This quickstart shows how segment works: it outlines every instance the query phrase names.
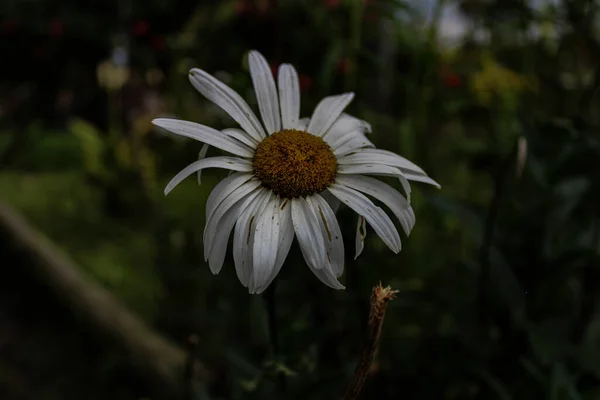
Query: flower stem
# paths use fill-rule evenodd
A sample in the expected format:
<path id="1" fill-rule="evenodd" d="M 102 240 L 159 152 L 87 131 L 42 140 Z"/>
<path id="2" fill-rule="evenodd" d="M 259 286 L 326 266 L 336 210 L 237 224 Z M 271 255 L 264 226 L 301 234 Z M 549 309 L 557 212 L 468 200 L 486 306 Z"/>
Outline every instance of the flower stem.
<path id="1" fill-rule="evenodd" d="M 188 339 L 187 348 L 187 356 L 184 371 L 184 378 L 182 396 L 182 400 L 194 400 L 196 391 L 196 359 L 197 347 L 199 340 L 198 336 L 195 334 L 191 334 Z"/>
<path id="2" fill-rule="evenodd" d="M 371 366 L 374 354 L 377 348 L 379 341 L 383 322 L 388 301 L 393 299 L 397 291 L 391 289 L 389 286 L 384 288 L 380 283 L 378 286 L 374 287 L 370 302 L 370 306 L 369 319 L 367 329 L 367 337 L 357 365 L 353 375 L 349 383 L 345 394 L 342 400 L 353 400 L 357 399 L 362 389 Z"/>
<path id="3" fill-rule="evenodd" d="M 271 344 L 271 354 L 273 359 L 277 359 L 280 355 L 279 344 L 276 307 L 275 296 L 276 288 L 278 279 L 276 277 L 274 280 L 265 292 L 264 296 L 267 307 L 269 335 Z M 281 392 L 285 394 L 287 390 L 287 386 L 285 376 L 281 371 L 277 375 L 279 385 Z"/>
<path id="4" fill-rule="evenodd" d="M 271 347 L 272 354 L 276 356 L 279 352 L 278 340 L 277 327 L 277 317 L 275 301 L 275 295 L 277 280 L 276 278 L 266 290 L 264 297 L 266 302 L 268 318 L 268 324 L 269 336 Z"/>

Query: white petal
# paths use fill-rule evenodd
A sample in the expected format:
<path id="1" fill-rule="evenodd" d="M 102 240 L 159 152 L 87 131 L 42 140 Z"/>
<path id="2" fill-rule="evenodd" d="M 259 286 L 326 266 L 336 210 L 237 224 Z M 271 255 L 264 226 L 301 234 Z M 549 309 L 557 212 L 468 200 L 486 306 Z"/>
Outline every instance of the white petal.
<path id="1" fill-rule="evenodd" d="M 238 128 L 228 128 L 221 131 L 224 134 L 230 137 L 239 141 L 250 148 L 255 150 L 259 142 L 243 130 Z"/>
<path id="2" fill-rule="evenodd" d="M 336 277 L 342 276 L 344 268 L 344 246 L 341 231 L 337 220 L 335 214 L 327 202 L 320 195 L 316 194 L 307 198 L 307 201 L 311 204 L 320 222 L 321 230 L 324 234 L 324 239 L 327 257 L 329 262 Z"/>
<path id="3" fill-rule="evenodd" d="M 346 165 L 338 165 L 338 174 L 363 174 L 384 176 L 397 177 L 400 181 L 407 194 L 408 200 L 410 204 L 410 186 L 407 180 L 410 180 L 419 182 L 428 183 L 438 188 L 442 187 L 437 182 L 427 176 L 417 175 L 409 173 L 403 173 L 400 169 L 381 164 L 350 164 Z"/>
<path id="4" fill-rule="evenodd" d="M 280 228 L 280 209 L 281 203 L 280 198 L 273 196 L 262 213 L 258 216 L 255 227 L 253 247 L 253 288 L 262 288 L 270 277 L 276 262 Z"/>
<path id="5" fill-rule="evenodd" d="M 344 289 L 344 286 L 338 281 L 330 263 L 325 259 L 323 263 L 316 263 L 308 261 L 315 258 L 315 247 L 311 247 L 310 244 L 302 240 L 298 237 L 302 254 L 309 268 L 315 275 L 320 280 L 329 287 L 336 289 Z M 294 223 L 294 206 L 295 208 L 294 200 L 299 200 L 299 207 L 306 207 L 310 219 L 317 218 L 308 202 L 302 203 L 303 198 L 292 200 L 292 220 Z M 316 232 L 313 237 L 317 239 L 323 239 L 324 232 Z M 299 230 L 294 227 L 297 235 Z M 315 228 L 320 230 L 320 227 Z M 307 245 L 303 245 L 304 242 Z"/>
<path id="6" fill-rule="evenodd" d="M 337 213 L 338 210 L 340 205 L 340 201 L 328 191 L 324 189 L 324 191 L 319 193 L 319 194 L 329 205 L 334 213 Z"/>
<path id="7" fill-rule="evenodd" d="M 345 113 L 342 113 L 327 132 L 323 135 L 323 139 L 328 143 L 333 146 L 337 141 L 342 140 L 350 133 L 353 132 L 364 134 L 371 131 L 371 126 L 366 122 L 350 115 Z"/>
<path id="8" fill-rule="evenodd" d="M 309 118 L 302 118 L 298 121 L 297 126 L 295 129 L 302 131 L 306 131 L 310 120 Z"/>
<path id="9" fill-rule="evenodd" d="M 317 269 L 321 269 L 327 264 L 324 240 L 317 217 L 305 199 L 300 197 L 291 199 L 291 211 L 293 226 L 306 262 L 311 267 Z"/>
<path id="10" fill-rule="evenodd" d="M 259 190 L 256 190 L 243 197 L 227 210 L 219 222 L 219 229 L 215 231 L 215 236 L 211 244 L 208 258 L 210 271 L 214 274 L 218 274 L 220 271 L 223 265 L 231 232 L 239 216 L 254 199 L 259 194 Z"/>
<path id="11" fill-rule="evenodd" d="M 328 286 L 334 289 L 341 290 L 346 289 L 337 279 L 334 273 L 329 265 L 323 268 L 319 269 L 312 268 L 309 264 L 309 267 L 311 270 L 319 280 Z"/>
<path id="12" fill-rule="evenodd" d="M 252 164 L 250 161 L 234 157 L 212 157 L 203 159 L 190 164 L 177 174 L 167 185 L 164 191 L 166 196 L 173 188 L 190 175 L 202 169 L 209 168 L 220 168 L 238 171 L 248 172 L 252 171 Z"/>
<path id="13" fill-rule="evenodd" d="M 206 222 L 203 236 L 204 248 L 204 254 L 205 260 L 207 260 L 221 220 L 226 212 L 230 208 L 237 202 L 251 192 L 255 190 L 260 186 L 260 182 L 256 180 L 250 180 L 234 190 L 217 206 L 212 214 L 210 214 Z"/>
<path id="14" fill-rule="evenodd" d="M 375 175 L 392 176 L 396 177 L 399 176 L 404 175 L 399 168 L 393 167 L 387 165 L 372 163 L 370 164 L 339 164 L 338 169 L 338 174 L 360 174 Z"/>
<path id="15" fill-rule="evenodd" d="M 357 191 L 338 184 L 332 184 L 328 189 L 340 200 L 360 215 L 364 216 L 368 223 L 375 231 L 389 248 L 396 253 L 400 252 L 401 246 L 400 237 L 393 223 L 387 214 L 379 207 L 374 204 L 364 195 Z"/>
<path id="16" fill-rule="evenodd" d="M 355 245 L 356 251 L 354 259 L 356 260 L 362 252 L 364 248 L 364 244 L 366 237 L 366 221 L 363 216 L 359 216 L 358 220 L 357 225 L 355 240 Z"/>
<path id="17" fill-rule="evenodd" d="M 409 180 L 417 182 L 426 183 L 436 187 L 436 188 L 440 189 L 441 185 L 437 182 L 429 177 L 430 176 L 426 176 L 410 173 L 405 173 L 404 176 Z"/>
<path id="18" fill-rule="evenodd" d="M 415 215 L 412 208 L 402 194 L 397 191 L 390 186 L 378 180 L 366 176 L 356 175 L 345 175 L 337 177 L 336 182 L 364 193 L 377 199 L 386 205 L 394 214 L 398 219 L 402 226 L 404 231 L 408 235 L 414 226 L 415 222 Z"/>
<path id="19" fill-rule="evenodd" d="M 408 180 L 404 174 L 397 176 L 406 194 L 408 203 L 409 205 L 411 202 L 411 188 L 410 184 Z"/>
<path id="20" fill-rule="evenodd" d="M 291 202 L 287 199 L 280 199 L 280 225 L 279 242 L 277 248 L 277 260 L 269 278 L 264 284 L 263 286 L 255 288 L 255 293 L 259 294 L 265 290 L 270 285 L 281 269 L 286 259 L 292 244 L 294 236 L 294 229 L 291 216 Z"/>
<path id="21" fill-rule="evenodd" d="M 261 115 L 268 134 L 281 130 L 281 124 L 278 95 L 274 79 L 269 65 L 267 61 L 258 51 L 253 50 L 249 52 L 248 61 L 251 75 Z"/>
<path id="22" fill-rule="evenodd" d="M 177 120 L 175 119 L 159 118 L 152 121 L 153 124 L 179 135 L 194 139 L 242 157 L 250 158 L 254 156 L 254 152 L 246 146 L 238 142 L 216 130 L 207 126 L 188 121 Z"/>
<path id="23" fill-rule="evenodd" d="M 375 146 L 372 142 L 363 135 L 352 134 L 354 135 L 349 135 L 345 138 L 337 142 L 336 142 L 335 146 L 331 146 L 334 151 L 334 155 L 339 158 L 345 155 L 356 151 L 363 148 L 369 147 L 374 148 Z"/>
<path id="24" fill-rule="evenodd" d="M 268 202 L 272 195 L 270 191 L 262 188 L 256 198 L 248 205 L 246 210 L 241 214 L 235 226 L 233 245 L 233 254 L 237 276 L 243 286 L 248 287 L 251 285 L 253 270 L 253 237 L 255 224 L 258 217 Z"/>
<path id="25" fill-rule="evenodd" d="M 201 160 L 205 158 L 208 150 L 209 146 L 208 144 L 204 144 L 202 147 L 200 152 L 199 153 L 198 160 Z M 201 176 L 202 170 L 199 170 L 197 173 L 197 180 L 199 185 L 201 185 Z"/>
<path id="26" fill-rule="evenodd" d="M 242 128 L 258 141 L 260 141 L 267 136 L 260 122 L 249 106 L 238 93 L 220 81 L 201 69 L 194 68 L 190 70 L 189 77 L 191 83 L 201 94 L 227 112 Z"/>
<path id="27" fill-rule="evenodd" d="M 407 172 L 420 175 L 428 175 L 421 168 L 407 159 L 389 151 L 378 149 L 360 149 L 351 154 L 343 156 L 338 160 L 339 164 L 351 164 L 374 163 L 384 164 L 400 168 L 403 172 Z"/>
<path id="28" fill-rule="evenodd" d="M 279 96 L 280 102 L 282 123 L 283 129 L 296 129 L 299 121 L 300 105 L 300 91 L 298 74 L 292 65 L 288 64 L 283 64 L 279 66 L 278 75 Z"/>
<path id="29" fill-rule="evenodd" d="M 319 103 L 314 111 L 307 129 L 308 132 L 316 136 L 323 136 L 352 100 L 354 96 L 354 93 L 348 93 L 336 96 L 330 96 L 325 98 Z"/>
<path id="30" fill-rule="evenodd" d="M 400 169 L 381 164 L 356 164 L 354 165 L 350 164 L 348 165 L 340 165 L 337 172 L 340 174 L 351 175 L 353 174 L 387 176 L 398 178 L 406 193 L 409 205 L 411 201 L 411 187 L 404 173 Z"/>
<path id="31" fill-rule="evenodd" d="M 230 195 L 232 191 L 236 189 L 253 177 L 253 175 L 245 172 L 237 172 L 220 181 L 213 189 L 209 195 L 205 206 L 206 222 L 213 213 L 215 209 L 224 199 Z"/>

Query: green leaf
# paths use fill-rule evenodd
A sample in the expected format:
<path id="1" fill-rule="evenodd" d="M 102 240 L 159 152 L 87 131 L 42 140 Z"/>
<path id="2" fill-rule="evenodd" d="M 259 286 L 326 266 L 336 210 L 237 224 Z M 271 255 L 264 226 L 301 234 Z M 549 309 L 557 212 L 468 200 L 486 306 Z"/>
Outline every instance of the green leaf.
<path id="1" fill-rule="evenodd" d="M 82 151 L 84 155 L 84 164 L 87 172 L 93 175 L 101 177 L 105 177 L 108 173 L 104 164 L 103 159 L 106 146 L 101 136 L 101 132 L 91 124 L 79 118 L 75 118 L 69 122 L 68 127 L 69 130 L 79 142 Z"/>
<path id="2" fill-rule="evenodd" d="M 527 329 L 528 334 L 534 353 L 542 364 L 548 366 L 565 355 L 570 351 L 569 339 L 568 324 L 561 320 L 549 318 L 539 323 L 530 323 Z"/>
<path id="3" fill-rule="evenodd" d="M 476 375 L 480 377 L 483 381 L 487 383 L 490 387 L 496 394 L 498 399 L 505 400 L 511 400 L 513 399 L 505 384 L 496 377 L 491 374 L 487 369 L 478 369 L 474 371 Z"/>
<path id="4" fill-rule="evenodd" d="M 560 400 L 564 399 L 571 400 L 583 400 L 576 388 L 576 384 L 573 377 L 568 371 L 563 363 L 555 363 L 552 368 L 550 390 L 550 400 Z M 566 397 L 561 394 L 565 393 Z"/>

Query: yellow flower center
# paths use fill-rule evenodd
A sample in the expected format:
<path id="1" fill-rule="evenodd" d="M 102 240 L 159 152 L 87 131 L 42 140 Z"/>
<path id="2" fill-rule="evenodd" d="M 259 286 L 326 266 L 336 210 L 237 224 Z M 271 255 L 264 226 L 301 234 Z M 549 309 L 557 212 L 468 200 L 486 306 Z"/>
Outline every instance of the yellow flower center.
<path id="1" fill-rule="evenodd" d="M 337 160 L 328 144 L 322 139 L 307 132 L 296 130 L 285 130 L 275 133 L 265 139 L 258 145 L 253 161 L 254 174 L 259 178 L 264 186 L 283 198 L 289 198 L 304 197 L 324 190 L 335 181 L 337 166 Z"/>

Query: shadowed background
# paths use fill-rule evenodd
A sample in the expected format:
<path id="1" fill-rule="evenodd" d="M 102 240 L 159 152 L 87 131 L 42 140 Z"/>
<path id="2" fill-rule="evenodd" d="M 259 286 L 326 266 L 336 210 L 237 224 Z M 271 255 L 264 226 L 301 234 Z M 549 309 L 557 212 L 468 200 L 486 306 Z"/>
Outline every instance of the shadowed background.
<path id="1" fill-rule="evenodd" d="M 10 0 L 0 3 L 0 273 L 0 399 L 340 399 L 362 348 L 371 288 L 380 281 L 400 291 L 389 305 L 380 343 L 361 398 L 394 399 L 515 399 L 594 400 L 600 398 L 600 322 L 597 305 L 600 282 L 600 98 L 599 2 L 591 0 L 528 1 L 524 0 L 354 0 L 92 1 Z M 372 142 L 414 161 L 443 186 L 441 191 L 415 182 L 411 199 L 418 222 L 397 256 L 369 229 L 364 253 L 353 261 L 356 215 L 343 207 L 338 214 L 346 245 L 345 292 L 326 288 L 306 267 L 298 249 L 294 246 L 271 294 L 250 296 L 237 279 L 230 254 L 220 275 L 212 276 L 201 254 L 205 201 L 212 188 L 227 171 L 204 171 L 201 185 L 191 176 L 164 198 L 163 187 L 176 172 L 197 159 L 202 145 L 153 128 L 149 121 L 158 116 L 174 116 L 222 129 L 234 125 L 229 117 L 195 91 L 186 77 L 190 67 L 203 68 L 235 89 L 257 110 L 244 53 L 251 48 L 261 51 L 275 70 L 280 63 L 293 63 L 301 76 L 302 116 L 309 116 L 321 97 L 352 90 L 357 95 L 347 111 L 373 124 Z"/>

